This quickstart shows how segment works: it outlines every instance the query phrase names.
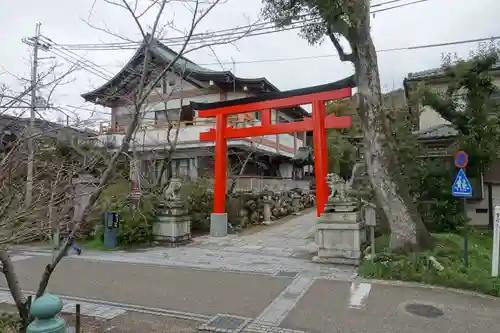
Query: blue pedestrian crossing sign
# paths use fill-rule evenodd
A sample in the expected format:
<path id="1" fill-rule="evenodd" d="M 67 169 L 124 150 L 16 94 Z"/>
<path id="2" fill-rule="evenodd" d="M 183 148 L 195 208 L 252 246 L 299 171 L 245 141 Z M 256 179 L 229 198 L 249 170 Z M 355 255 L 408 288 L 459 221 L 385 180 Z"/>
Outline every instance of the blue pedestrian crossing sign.
<path id="1" fill-rule="evenodd" d="M 471 185 L 464 172 L 462 168 L 460 168 L 458 173 L 457 174 L 452 186 L 452 195 L 456 197 L 472 197 L 472 189 Z"/>

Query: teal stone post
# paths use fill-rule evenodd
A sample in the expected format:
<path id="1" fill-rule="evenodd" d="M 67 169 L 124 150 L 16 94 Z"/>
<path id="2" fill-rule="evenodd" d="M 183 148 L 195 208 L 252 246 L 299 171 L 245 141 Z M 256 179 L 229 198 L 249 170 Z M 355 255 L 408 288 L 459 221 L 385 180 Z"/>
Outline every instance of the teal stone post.
<path id="1" fill-rule="evenodd" d="M 27 328 L 27 333 L 65 333 L 66 331 L 65 322 L 63 318 L 57 316 L 62 310 L 63 305 L 61 299 L 54 295 L 47 293 L 36 299 L 31 306 L 30 313 L 35 319 Z"/>

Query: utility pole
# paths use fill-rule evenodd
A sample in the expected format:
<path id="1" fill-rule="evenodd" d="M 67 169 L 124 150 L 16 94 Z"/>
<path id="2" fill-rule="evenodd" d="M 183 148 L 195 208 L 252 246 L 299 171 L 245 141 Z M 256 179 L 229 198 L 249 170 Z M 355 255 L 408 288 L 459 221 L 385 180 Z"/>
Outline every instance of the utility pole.
<path id="1" fill-rule="evenodd" d="M 41 23 L 37 23 L 35 36 L 32 40 L 33 54 L 33 58 L 31 74 L 31 98 L 30 119 L 27 132 L 28 138 L 28 154 L 27 175 L 26 184 L 25 207 L 29 207 L 32 202 L 34 163 L 34 147 L 33 140 L 35 116 L 36 116 L 37 88 L 37 81 L 38 55 Z"/>

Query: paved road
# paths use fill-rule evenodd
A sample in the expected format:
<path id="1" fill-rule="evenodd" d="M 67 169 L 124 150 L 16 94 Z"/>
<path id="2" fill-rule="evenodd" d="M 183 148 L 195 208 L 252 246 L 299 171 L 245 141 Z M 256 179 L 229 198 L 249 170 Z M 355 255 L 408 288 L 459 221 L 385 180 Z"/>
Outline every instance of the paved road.
<path id="1" fill-rule="evenodd" d="M 369 284 L 369 291 L 361 285 L 357 285 L 358 291 L 351 292 L 352 286 L 347 282 L 323 281 L 316 281 L 313 285 L 281 324 L 283 327 L 315 333 L 347 332 L 366 333 L 408 332 L 437 333 L 445 332 L 462 333 L 488 333 L 497 332 L 500 321 L 500 300 L 460 294 L 441 290 L 378 284 Z M 434 307 L 429 310 L 420 308 L 422 312 L 416 315 L 408 312 L 407 306 L 415 307 L 415 304 Z"/>
<path id="2" fill-rule="evenodd" d="M 56 271 L 49 286 L 49 291 L 66 297 L 71 304 L 86 302 L 83 310 L 102 318 L 114 318 L 126 312 L 144 312 L 158 315 L 188 319 L 204 324 L 213 322 L 216 328 L 231 326 L 230 320 L 236 320 L 236 326 L 247 325 L 246 331 L 256 333 L 293 333 L 297 331 L 314 333 L 347 332 L 393 333 L 407 332 L 437 333 L 441 332 L 466 333 L 496 333 L 500 317 L 500 300 L 436 289 L 369 283 L 356 280 L 350 281 L 330 280 L 307 271 L 299 273 L 296 277 L 214 271 L 186 268 L 110 262 L 94 262 L 78 259 L 68 259 L 63 261 Z M 48 258 L 43 255 L 15 262 L 21 285 L 28 290 L 33 290 Z M 410 313 L 405 306 L 416 304 L 434 307 L 430 309 L 423 309 L 421 315 Z M 6 286 L 5 281 L 1 281 L 0 286 Z M 0 303 L 4 297 L 0 292 Z"/>
<path id="3" fill-rule="evenodd" d="M 314 211 L 262 232 L 245 236 L 231 236 L 215 239 L 208 237 L 199 238 L 189 246 L 169 249 L 155 248 L 133 253 L 120 251 L 103 253 L 87 251 L 81 256 L 66 258 L 57 269 L 49 285 L 50 291 L 64 296 L 68 308 L 78 302 L 84 304 L 84 314 L 105 318 L 115 318 L 125 312 L 139 312 L 188 319 L 203 324 L 206 329 L 225 329 L 225 333 L 236 333 L 246 325 L 245 331 L 254 333 L 343 332 L 397 333 L 405 331 L 429 333 L 458 332 L 490 333 L 499 331 L 492 325 L 500 323 L 500 302 L 477 296 L 462 295 L 452 292 L 400 286 L 393 286 L 360 282 L 355 279 L 355 271 L 348 267 L 320 265 L 310 262 L 306 236 L 315 222 Z M 26 251 L 19 248 L 15 256 L 15 264 L 23 289 L 33 290 L 45 264 L 50 260 L 50 252 L 38 249 Z M 434 306 L 441 311 L 432 308 L 426 313 L 436 314 L 435 319 L 409 314 L 405 307 L 414 303 Z M 0 291 L 0 302 L 6 300 L 7 294 Z"/>
<path id="4" fill-rule="evenodd" d="M 289 283 L 291 279 L 254 274 L 247 274 L 179 268 L 159 267 L 124 263 L 100 262 L 91 262 L 75 259 L 69 259 L 61 262 L 50 280 L 49 291 L 58 294 L 102 300 L 209 315 L 225 313 L 250 317 L 256 317 L 272 300 L 276 298 Z M 36 290 L 40 275 L 47 262 L 47 257 L 35 257 L 30 259 L 16 262 L 15 265 L 19 280 L 24 289 Z M 6 282 L 2 279 L 0 285 L 6 287 Z"/>

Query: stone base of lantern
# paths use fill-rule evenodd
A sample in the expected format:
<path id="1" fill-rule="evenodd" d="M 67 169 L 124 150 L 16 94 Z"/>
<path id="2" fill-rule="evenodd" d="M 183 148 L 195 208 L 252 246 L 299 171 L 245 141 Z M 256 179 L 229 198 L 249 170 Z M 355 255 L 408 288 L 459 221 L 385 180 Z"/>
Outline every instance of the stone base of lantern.
<path id="1" fill-rule="evenodd" d="M 312 258 L 313 262 L 339 264 L 356 265 L 360 264 L 362 252 L 361 247 L 366 240 L 366 229 L 364 224 L 361 219 L 361 214 L 357 211 L 341 212 L 325 213 L 321 215 L 316 226 L 315 242 L 317 246 L 317 255 Z"/>

